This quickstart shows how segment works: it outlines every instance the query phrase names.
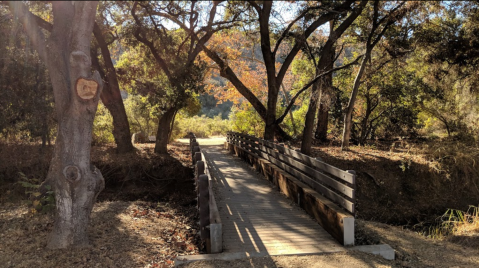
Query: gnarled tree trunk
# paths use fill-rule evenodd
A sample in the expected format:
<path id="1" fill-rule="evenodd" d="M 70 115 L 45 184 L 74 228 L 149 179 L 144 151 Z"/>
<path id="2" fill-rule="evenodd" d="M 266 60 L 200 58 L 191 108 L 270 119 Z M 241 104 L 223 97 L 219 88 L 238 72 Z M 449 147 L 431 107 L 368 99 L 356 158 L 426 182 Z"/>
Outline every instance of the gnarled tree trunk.
<path id="1" fill-rule="evenodd" d="M 88 245 L 87 229 L 91 212 L 97 196 L 104 187 L 104 180 L 100 171 L 90 163 L 90 153 L 93 122 L 102 89 L 102 81 L 98 71 L 91 75 L 90 44 L 96 12 L 97 2 L 76 2 L 52 2 L 54 22 L 50 37 L 46 40 L 38 27 L 34 17 L 21 2 L 10 2 L 11 9 L 20 20 L 42 60 L 46 62 L 52 83 L 55 101 L 55 105 L 58 121 L 58 131 L 54 154 L 45 183 L 53 186 L 56 200 L 56 212 L 54 228 L 48 239 L 48 248 L 57 248 L 80 247 Z"/>
<path id="2" fill-rule="evenodd" d="M 102 70 L 95 54 L 93 60 L 96 61 L 95 67 L 99 70 L 101 75 L 105 82 L 106 82 L 101 95 L 101 100 L 105 106 L 109 111 L 113 118 L 113 134 L 117 148 L 117 153 L 125 153 L 134 150 L 134 146 L 131 142 L 131 138 L 130 127 L 121 95 L 118 81 L 116 71 L 113 64 L 108 46 L 102 34 L 99 26 L 95 23 L 94 28 L 94 34 L 101 51 L 105 66 L 105 71 Z"/>
<path id="3" fill-rule="evenodd" d="M 172 122 L 176 113 L 177 109 L 173 107 L 169 109 L 160 117 L 159 122 L 156 140 L 155 149 L 155 153 L 165 154 L 169 151 L 167 151 L 167 147 L 169 140 L 170 133 L 172 130 Z"/>

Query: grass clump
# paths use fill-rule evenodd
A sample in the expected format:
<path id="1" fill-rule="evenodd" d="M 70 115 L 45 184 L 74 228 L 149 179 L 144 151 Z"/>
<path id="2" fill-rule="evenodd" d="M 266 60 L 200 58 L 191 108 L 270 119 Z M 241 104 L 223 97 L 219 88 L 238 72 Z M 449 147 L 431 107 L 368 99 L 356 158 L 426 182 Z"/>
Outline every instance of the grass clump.
<path id="1" fill-rule="evenodd" d="M 436 225 L 429 228 L 429 233 L 428 237 L 435 239 L 440 239 L 449 238 L 454 240 L 454 237 L 475 236 L 479 235 L 479 207 L 474 206 L 470 206 L 468 210 L 464 212 L 460 210 L 454 209 L 449 209 L 439 219 L 440 223 Z"/>

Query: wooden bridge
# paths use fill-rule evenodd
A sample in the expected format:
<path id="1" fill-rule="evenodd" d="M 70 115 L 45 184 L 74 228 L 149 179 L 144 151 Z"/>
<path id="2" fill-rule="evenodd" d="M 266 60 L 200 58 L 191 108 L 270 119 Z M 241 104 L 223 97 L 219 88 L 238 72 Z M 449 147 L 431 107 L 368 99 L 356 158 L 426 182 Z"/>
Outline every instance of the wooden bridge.
<path id="1" fill-rule="evenodd" d="M 327 253 L 345 250 L 344 245 L 354 245 L 354 210 L 354 174 L 334 168 L 318 160 L 307 158 L 303 155 L 283 147 L 249 136 L 236 133 L 229 133 L 226 143 L 207 144 L 206 140 L 192 139 L 193 158 L 201 164 L 200 173 L 204 172 L 202 183 L 197 179 L 199 186 L 209 188 L 211 193 L 205 201 L 205 195 L 199 195 L 200 221 L 206 222 L 202 215 L 209 204 L 214 206 L 207 208 L 211 215 L 209 220 L 202 228 L 205 232 L 203 237 L 207 239 L 209 253 L 245 253 L 251 256 L 259 254 L 278 255 Z M 209 181 L 209 185 L 203 186 L 204 181 Z"/>

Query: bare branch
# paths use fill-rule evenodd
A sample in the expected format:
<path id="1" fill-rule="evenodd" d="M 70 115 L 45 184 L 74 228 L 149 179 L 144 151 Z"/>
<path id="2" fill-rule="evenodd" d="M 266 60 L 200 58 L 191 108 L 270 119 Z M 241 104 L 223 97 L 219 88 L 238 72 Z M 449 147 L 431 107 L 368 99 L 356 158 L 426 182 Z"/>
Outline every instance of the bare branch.
<path id="1" fill-rule="evenodd" d="M 353 65 L 357 64 L 360 58 L 364 56 L 365 55 L 361 55 L 358 57 L 352 62 L 343 66 L 334 68 L 319 75 L 312 79 L 311 81 L 298 91 L 292 99 L 283 113 L 276 121 L 277 124 L 280 124 L 284 119 L 287 115 L 287 114 L 294 104 L 294 103 L 298 97 L 312 85 L 324 76 L 339 70 L 347 68 Z"/>
<path id="2" fill-rule="evenodd" d="M 280 45 L 283 40 L 288 34 L 290 30 L 293 25 L 307 14 L 311 9 L 306 9 L 291 22 L 289 24 L 286 28 L 282 33 L 282 34 L 276 43 L 273 51 L 273 55 L 276 55 L 277 51 L 278 50 Z"/>

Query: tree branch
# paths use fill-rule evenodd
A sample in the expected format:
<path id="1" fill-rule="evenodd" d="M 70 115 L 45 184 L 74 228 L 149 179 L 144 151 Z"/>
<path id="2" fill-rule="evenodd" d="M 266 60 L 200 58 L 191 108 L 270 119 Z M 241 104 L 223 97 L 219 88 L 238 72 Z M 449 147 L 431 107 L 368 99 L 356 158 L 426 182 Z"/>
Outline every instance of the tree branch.
<path id="1" fill-rule="evenodd" d="M 360 58 L 364 56 L 365 55 L 361 55 L 358 57 L 352 62 L 343 66 L 334 68 L 321 74 L 317 76 L 313 79 L 296 93 L 294 97 L 291 100 L 286 109 L 283 113 L 276 121 L 277 124 L 280 124 L 284 119 L 287 115 L 287 114 L 294 104 L 295 100 L 305 91 L 312 85 L 322 77 L 329 74 L 339 70 L 347 68 L 353 65 L 357 64 Z"/>
<path id="2" fill-rule="evenodd" d="M 172 81 L 173 77 L 170 71 L 169 70 L 167 65 L 163 58 L 160 56 L 153 43 L 144 37 L 141 36 L 141 31 L 143 26 L 144 27 L 136 14 L 136 5 L 137 7 L 138 3 L 136 0 L 132 8 L 131 13 L 137 25 L 137 28 L 133 35 L 137 38 L 138 42 L 139 41 L 146 45 L 150 50 L 160 67 L 165 73 L 165 74 L 168 78 L 169 81 Z"/>
<path id="3" fill-rule="evenodd" d="M 288 69 L 303 44 L 299 39 L 294 45 L 290 52 L 286 57 L 280 69 L 276 78 L 276 83 L 281 84 Z M 305 31 L 302 37 L 302 40 L 306 40 L 318 27 L 334 18 L 337 16 L 336 12 L 329 12 L 321 16 L 308 27 Z M 343 12 L 351 9 L 351 5 L 355 1 L 349 0 L 339 6 L 336 10 L 338 12 Z"/>
<path id="4" fill-rule="evenodd" d="M 276 43 L 274 48 L 273 51 L 273 55 L 277 56 L 276 55 L 277 51 L 282 41 L 288 34 L 291 28 L 295 23 L 306 15 L 311 9 L 306 9 L 291 22 L 289 24 L 286 28 L 282 33 L 282 34 Z"/>

